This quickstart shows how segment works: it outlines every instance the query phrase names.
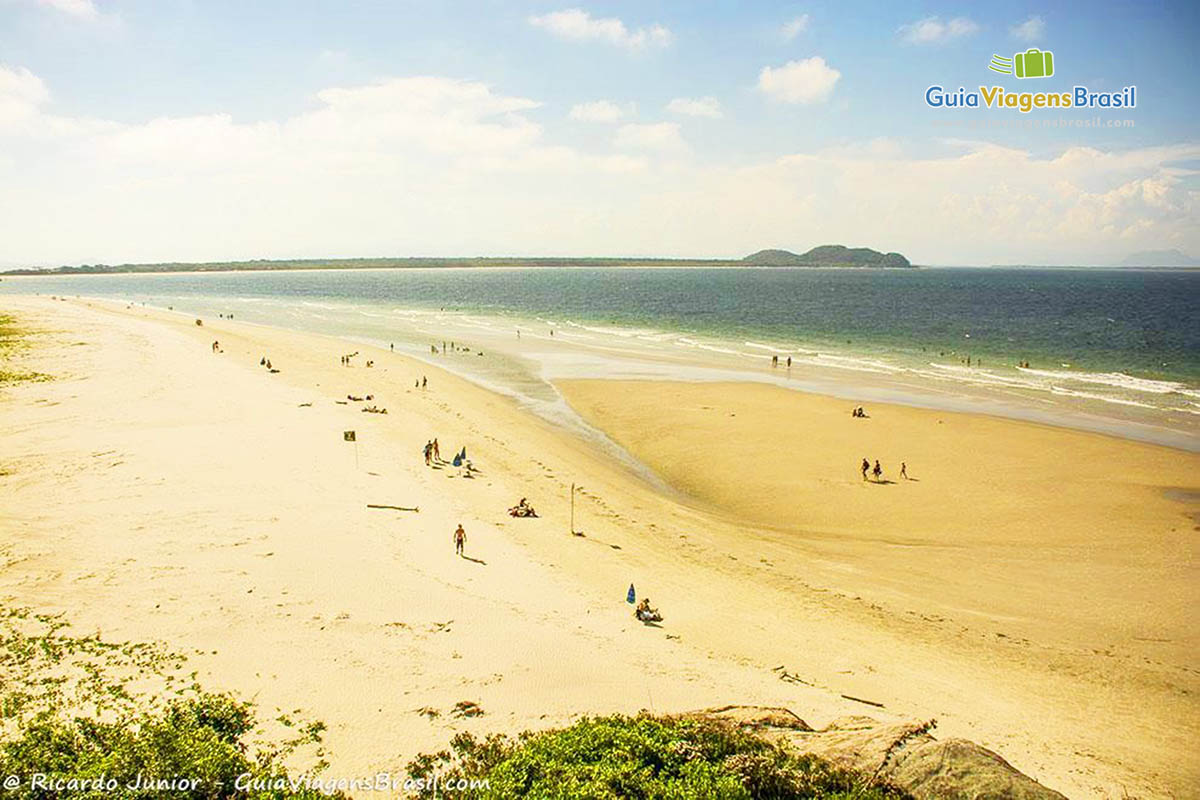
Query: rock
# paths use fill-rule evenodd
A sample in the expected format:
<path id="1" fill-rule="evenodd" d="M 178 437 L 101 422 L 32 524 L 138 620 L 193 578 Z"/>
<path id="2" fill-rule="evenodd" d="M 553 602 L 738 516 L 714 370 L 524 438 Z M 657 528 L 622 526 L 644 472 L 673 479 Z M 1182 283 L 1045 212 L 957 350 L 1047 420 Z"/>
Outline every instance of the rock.
<path id="1" fill-rule="evenodd" d="M 855 715 L 836 720 L 820 731 L 815 731 L 789 709 L 752 706 L 726 706 L 686 715 L 730 721 L 744 728 L 751 728 L 769 740 L 786 745 L 795 752 L 814 755 L 835 765 L 893 785 L 910 793 L 919 800 L 1066 800 L 1062 794 L 1043 786 L 1013 767 L 999 755 L 975 743 L 960 739 L 938 740 L 930 734 L 935 722 L 884 723 L 869 717 Z"/>

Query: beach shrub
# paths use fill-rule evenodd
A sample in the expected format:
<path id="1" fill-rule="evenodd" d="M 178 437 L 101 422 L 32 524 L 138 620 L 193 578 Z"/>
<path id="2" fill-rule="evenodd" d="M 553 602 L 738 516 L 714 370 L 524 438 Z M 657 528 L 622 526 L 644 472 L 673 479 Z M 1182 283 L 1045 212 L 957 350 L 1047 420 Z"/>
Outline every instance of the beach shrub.
<path id="1" fill-rule="evenodd" d="M 409 777 L 423 782 L 422 797 L 434 797 L 435 785 L 443 791 L 475 781 L 473 796 L 484 798 L 538 798 L 572 800 L 719 798 L 733 800 L 782 800 L 789 798 L 881 800 L 908 796 L 888 786 L 868 786 L 861 777 L 811 756 L 795 754 L 724 721 L 642 715 L 631 717 L 619 715 L 584 719 L 567 728 L 512 737 L 492 735 L 480 740 L 464 733 L 454 737 L 449 750 L 420 756 L 408 765 Z"/>
<path id="2" fill-rule="evenodd" d="M 35 614 L 23 609 L 0 610 L 0 778 L 18 781 L 4 784 L 4 796 L 16 800 L 117 797 L 194 799 L 241 798 L 252 800 L 343 797 L 336 791 L 323 793 L 319 775 L 325 765 L 321 744 L 323 723 L 296 721 L 294 711 L 276 718 L 282 732 L 269 732 L 258 722 L 253 705 L 232 695 L 205 691 L 195 680 L 195 673 L 183 673 L 186 657 L 154 644 L 108 642 L 96 635 L 75 637 L 62 617 Z M 284 763 L 297 762 L 304 748 L 312 749 L 310 770 L 290 774 Z"/>
<path id="3" fill-rule="evenodd" d="M 51 380 L 51 375 L 15 368 L 11 362 L 18 352 L 28 349 L 28 338 L 31 332 L 20 326 L 13 316 L 6 314 L 0 314 L 0 386 L 29 381 L 37 382 Z"/>

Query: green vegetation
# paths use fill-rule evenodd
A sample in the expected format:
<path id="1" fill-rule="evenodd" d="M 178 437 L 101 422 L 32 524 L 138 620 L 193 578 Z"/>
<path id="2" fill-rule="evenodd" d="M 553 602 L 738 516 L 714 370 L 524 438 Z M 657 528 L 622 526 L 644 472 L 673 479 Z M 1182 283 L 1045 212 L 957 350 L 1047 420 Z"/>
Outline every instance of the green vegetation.
<path id="1" fill-rule="evenodd" d="M 24 381 L 46 381 L 51 379 L 51 375 L 14 368 L 12 362 L 18 354 L 28 349 L 30 331 L 20 326 L 12 315 L 0 314 L 0 387 Z"/>
<path id="2" fill-rule="evenodd" d="M 261 260 L 222 262 L 137 264 L 64 266 L 52 269 L 18 269 L 0 273 L 7 275 L 91 274 L 236 271 L 257 270 L 269 271 L 321 269 L 326 270 L 344 269 L 415 268 L 541 267 L 623 267 L 688 266 L 701 267 L 742 265 L 740 261 L 729 259 L 589 258 L 550 257 L 532 258 L 502 257 L 446 258 L 415 257 L 411 258 L 385 258 Z"/>
<path id="3" fill-rule="evenodd" d="M 906 257 L 896 252 L 884 253 L 867 248 L 850 248 L 840 245 L 823 245 L 811 249 L 802 255 L 785 250 L 761 250 L 743 259 L 744 263 L 756 266 L 848 267 L 899 268 L 912 268 L 911 264 Z"/>
<path id="4" fill-rule="evenodd" d="M 15 269 L 0 274 L 11 275 L 84 274 L 193 272 L 262 270 L 269 271 L 314 269 L 443 268 L 516 267 L 698 267 L 787 266 L 835 266 L 912 267 L 907 258 L 897 253 L 881 253 L 865 248 L 850 249 L 839 245 L 815 247 L 802 256 L 783 250 L 763 250 L 741 259 L 617 258 L 538 257 L 534 258 L 506 257 L 440 258 L 423 257 L 395 258 L 261 260 L 193 263 L 178 262 L 143 264 L 61 266 L 53 269 Z"/>
<path id="5" fill-rule="evenodd" d="M 311 771 L 293 780 L 283 763 L 308 748 L 321 758 L 322 723 L 295 723 L 288 714 L 275 721 L 289 731 L 252 742 L 248 737 L 265 733 L 256 724 L 253 706 L 230 695 L 206 692 L 195 680 L 196 672 L 183 673 L 187 658 L 156 645 L 105 642 L 98 636 L 72 636 L 61 618 L 12 609 L 0 611 L 0 776 L 18 776 L 20 785 L 6 792 L 6 798 L 93 798 L 103 796 L 159 798 L 305 798 L 330 797 L 304 784 L 303 777 L 317 775 L 326 762 L 318 760 Z"/>
<path id="6" fill-rule="evenodd" d="M 618 715 L 585 719 L 565 729 L 520 735 L 517 739 L 493 734 L 480 742 L 465 732 L 453 738 L 450 751 L 420 756 L 408 765 L 409 777 L 426 785 L 421 797 L 433 797 L 432 778 L 436 775 L 440 787 L 448 788 L 466 780 L 487 781 L 471 796 L 490 799 L 527 798 L 574 800 L 709 798 L 736 800 L 783 800 L 787 798 L 819 798 L 831 800 L 882 800 L 909 796 L 885 785 L 870 785 L 858 776 L 810 756 L 794 754 L 730 723 L 703 719 Z"/>

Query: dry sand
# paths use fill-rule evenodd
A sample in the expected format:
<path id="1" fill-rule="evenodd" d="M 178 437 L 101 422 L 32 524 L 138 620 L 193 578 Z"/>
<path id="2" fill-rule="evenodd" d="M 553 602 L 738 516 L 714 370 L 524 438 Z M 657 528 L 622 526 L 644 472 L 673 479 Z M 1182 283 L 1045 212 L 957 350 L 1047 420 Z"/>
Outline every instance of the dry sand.
<path id="1" fill-rule="evenodd" d="M 985 418 L 876 406 L 869 420 L 851 420 L 844 402 L 752 386 L 570 384 L 563 391 L 578 409 L 689 496 L 660 492 L 592 444 L 553 428 L 505 399 L 417 361 L 333 339 L 251 325 L 105 304 L 4 297 L 0 306 L 45 330 L 24 363 L 57 379 L 8 387 L 0 395 L 0 599 L 67 615 L 83 630 L 206 652 L 192 659 L 206 684 L 252 696 L 265 711 L 302 707 L 328 724 L 333 776 L 399 771 L 413 754 L 442 747 L 455 730 L 509 731 L 560 724 L 587 712 L 678 711 L 731 702 L 789 706 L 814 725 L 864 711 L 881 719 L 939 718 L 939 733 L 972 738 L 1071 797 L 1193 796 L 1200 781 L 1197 646 L 1186 616 L 1196 601 L 1196 454 Z M 482 474 L 472 479 L 422 464 L 421 446 L 437 435 L 444 455 L 464 445 Z M 918 482 L 863 486 L 856 467 L 862 456 L 882 459 L 892 479 L 902 457 Z M 668 616 L 663 629 L 642 627 L 622 601 L 631 581 Z M 544 517 L 515 521 L 503 511 L 527 495 Z M 568 533 L 569 485 L 583 485 L 576 504 L 581 537 Z M 346 394 L 371 394 L 388 415 L 363 414 Z M 466 526 L 468 560 L 454 557 L 451 535 L 458 521 Z M 482 717 L 455 719 L 449 709 L 462 699 L 480 704 Z M 419 513 L 366 509 L 367 503 L 421 507 Z M 353 367 L 339 367 L 340 354 L 362 350 Z M 257 364 L 265 354 L 281 372 L 272 375 Z M 884 710 L 842 698 L 844 694 L 885 704 Z M 779 679 L 781 665 L 802 683 Z"/>

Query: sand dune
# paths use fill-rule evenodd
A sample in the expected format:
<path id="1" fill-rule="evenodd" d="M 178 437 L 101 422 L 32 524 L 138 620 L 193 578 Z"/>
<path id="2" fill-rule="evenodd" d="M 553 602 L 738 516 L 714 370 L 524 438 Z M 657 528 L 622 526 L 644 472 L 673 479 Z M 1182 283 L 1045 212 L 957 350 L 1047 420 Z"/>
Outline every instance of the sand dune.
<path id="1" fill-rule="evenodd" d="M 122 639 L 156 639 L 203 654 L 192 659 L 207 681 L 254 697 L 264 709 L 304 707 L 329 724 L 332 773 L 396 771 L 417 751 L 439 748 L 455 730 L 510 730 L 559 724 L 587 712 L 690 709 L 733 702 L 794 708 L 816 725 L 866 709 L 883 720 L 939 718 L 939 731 L 979 741 L 1044 783 L 1073 797 L 1192 794 L 1200 776 L 1190 748 L 1200 733 L 1195 633 L 1185 623 L 1196 597 L 1193 505 L 1163 495 L 1162 486 L 1196 492 L 1196 455 L 1016 423 L 877 406 L 870 421 L 851 420 L 844 403 L 750 387 L 568 385 L 563 390 L 577 408 L 689 496 L 661 492 L 601 450 L 436 367 L 338 340 L 237 323 L 104 304 L 5 297 L 1 303 L 46 330 L 26 360 L 56 381 L 14 386 L 0 395 L 4 602 L 66 612 L 83 629 Z M 917 482 L 863 487 L 854 466 L 862 456 L 907 460 Z M 420 447 L 436 435 L 445 454 L 464 446 L 481 473 L 473 479 L 423 465 Z M 623 598 L 631 581 L 668 615 L 661 630 L 635 623 Z M 515 521 L 503 511 L 526 495 L 544 516 Z M 459 521 L 468 529 L 467 559 L 455 558 L 450 534 Z M 575 504 L 582 538 L 568 533 L 569 486 L 582 485 Z M 484 715 L 460 720 L 450 710 L 463 699 L 480 704 Z M 388 414 L 364 414 L 346 395 L 371 396 Z M 421 508 L 418 513 L 367 508 L 368 503 Z M 340 354 L 362 350 L 353 367 L 339 366 Z M 843 694 L 884 703 L 868 708 Z"/>

